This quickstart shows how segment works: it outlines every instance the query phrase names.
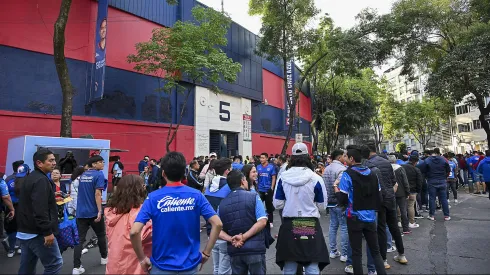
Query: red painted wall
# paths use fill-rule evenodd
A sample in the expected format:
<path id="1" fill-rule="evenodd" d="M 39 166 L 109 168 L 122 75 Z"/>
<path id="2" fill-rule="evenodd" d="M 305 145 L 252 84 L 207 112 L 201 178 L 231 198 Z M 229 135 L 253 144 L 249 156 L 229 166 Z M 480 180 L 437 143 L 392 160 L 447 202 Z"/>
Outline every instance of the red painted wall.
<path id="1" fill-rule="evenodd" d="M 4 45 L 47 54 L 53 54 L 53 30 L 59 11 L 61 0 L 1 0 L 0 17 L 3 25 L 0 29 L 0 45 Z M 134 65 L 127 63 L 127 56 L 135 51 L 135 43 L 147 41 L 151 38 L 153 28 L 161 27 L 159 25 L 116 9 L 109 7 L 108 14 L 107 52 L 106 65 L 121 69 L 133 71 Z M 74 0 L 71 7 L 66 31 L 65 57 L 94 63 L 94 53 L 95 23 L 97 15 L 97 2 L 92 0 Z"/>
<path id="2" fill-rule="evenodd" d="M 263 70 L 263 93 L 264 103 L 266 99 L 269 105 L 281 109 L 285 109 L 285 94 L 284 83 L 283 79 L 272 73 L 264 69 Z"/>
<path id="3" fill-rule="evenodd" d="M 256 133 L 252 133 L 252 155 L 259 155 L 264 152 L 269 154 L 271 153 L 276 154 L 280 154 L 284 144 L 285 138 L 276 136 Z M 289 141 L 289 146 L 287 150 L 287 154 L 291 155 L 292 148 L 295 143 L 294 137 Z M 311 152 L 311 142 L 305 142 L 309 149 L 310 154 Z"/>
<path id="4" fill-rule="evenodd" d="M 311 99 L 307 97 L 302 93 L 300 93 L 299 102 L 297 108 L 299 108 L 300 117 L 310 122 L 312 121 L 312 116 Z"/>
<path id="5" fill-rule="evenodd" d="M 165 143 L 168 129 L 168 125 L 164 124 L 150 123 L 87 117 L 81 117 L 75 116 L 73 119 L 73 137 L 79 137 L 83 135 L 90 134 L 99 139 L 107 139 L 111 140 L 111 148 L 125 149 L 130 151 L 123 153 L 113 153 L 120 155 L 127 171 L 137 170 L 137 163 L 146 155 L 157 159 L 165 155 Z M 0 171 L 5 171 L 5 165 L 8 143 L 9 138 L 25 135 L 59 136 L 60 117 L 52 115 L 39 115 L 27 113 L 0 111 L 0 124 L 2 128 L 0 132 Z M 194 127 L 181 125 L 178 131 L 175 139 L 170 148 L 183 153 L 188 161 L 192 160 L 194 152 Z"/>
<path id="6" fill-rule="evenodd" d="M 48 54 L 53 54 L 53 40 L 54 24 L 58 16 L 61 0 L 2 0 L 0 11 L 1 24 L 0 33 L 0 44 Z M 67 26 L 65 31 L 66 36 L 65 53 L 66 57 L 90 62 L 94 62 L 94 38 L 95 22 L 97 11 L 97 2 L 89 0 L 74 0 L 71 7 Z"/>

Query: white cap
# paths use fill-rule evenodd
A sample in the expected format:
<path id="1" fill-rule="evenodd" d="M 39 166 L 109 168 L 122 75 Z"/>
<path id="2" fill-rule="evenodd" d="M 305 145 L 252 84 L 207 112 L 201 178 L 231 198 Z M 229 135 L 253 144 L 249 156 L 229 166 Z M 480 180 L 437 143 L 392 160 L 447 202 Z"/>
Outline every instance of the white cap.
<path id="1" fill-rule="evenodd" d="M 308 148 L 306 144 L 302 143 L 297 143 L 293 146 L 292 151 L 292 155 L 307 155 L 308 153 Z"/>
<path id="2" fill-rule="evenodd" d="M 209 157 L 214 157 L 212 156 L 217 157 L 217 154 L 215 152 L 211 152 L 213 153 L 210 153 Z"/>

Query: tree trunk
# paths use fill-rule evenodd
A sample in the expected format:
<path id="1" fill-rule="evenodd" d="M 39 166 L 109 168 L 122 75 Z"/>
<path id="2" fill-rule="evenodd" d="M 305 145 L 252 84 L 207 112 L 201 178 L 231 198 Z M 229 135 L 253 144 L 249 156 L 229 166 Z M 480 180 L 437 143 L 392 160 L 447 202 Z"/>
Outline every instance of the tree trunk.
<path id="1" fill-rule="evenodd" d="M 60 133 L 60 137 L 72 137 L 72 124 L 73 102 L 73 89 L 69 75 L 68 68 L 65 58 L 64 50 L 65 42 L 65 31 L 71 6 L 72 0 L 62 0 L 58 17 L 54 26 L 54 34 L 53 38 L 54 56 L 55 65 L 59 80 L 62 92 L 62 109 Z"/>
<path id="2" fill-rule="evenodd" d="M 316 127 L 315 129 L 316 118 L 316 114 L 313 118 L 312 122 L 310 124 L 311 133 L 312 137 L 312 152 L 314 152 L 318 151 L 318 133 Z"/>
<path id="3" fill-rule="evenodd" d="M 182 108 L 180 112 L 180 116 L 178 122 L 175 126 L 175 129 L 173 129 L 173 124 L 171 120 L 171 122 L 167 136 L 166 145 L 166 149 L 167 153 L 171 151 L 170 149 L 170 145 L 173 141 L 175 138 L 180 125 L 181 125 L 183 118 L 184 112 L 185 114 L 186 105 L 191 93 L 189 89 L 187 89 Z"/>

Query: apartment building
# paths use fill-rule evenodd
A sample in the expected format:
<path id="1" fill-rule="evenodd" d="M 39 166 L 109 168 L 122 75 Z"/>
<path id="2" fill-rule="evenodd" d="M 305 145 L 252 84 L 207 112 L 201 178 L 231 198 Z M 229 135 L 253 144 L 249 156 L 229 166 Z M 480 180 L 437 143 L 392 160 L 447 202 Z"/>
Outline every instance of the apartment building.
<path id="1" fill-rule="evenodd" d="M 453 138 L 452 142 L 456 152 L 461 153 L 473 151 L 484 151 L 488 149 L 488 144 L 486 138 L 486 134 L 479 119 L 480 112 L 476 106 L 472 106 L 466 102 L 455 106 L 455 113 L 456 115 L 454 121 Z M 490 98 L 486 98 L 486 103 L 490 102 Z"/>

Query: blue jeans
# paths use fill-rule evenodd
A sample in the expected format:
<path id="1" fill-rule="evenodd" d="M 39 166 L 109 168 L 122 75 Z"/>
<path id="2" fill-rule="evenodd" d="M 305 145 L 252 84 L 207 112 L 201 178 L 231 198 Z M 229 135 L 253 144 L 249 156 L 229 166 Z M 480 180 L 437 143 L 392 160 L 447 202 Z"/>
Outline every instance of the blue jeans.
<path id="1" fill-rule="evenodd" d="M 336 207 L 332 208 L 329 208 L 330 212 L 330 219 L 329 238 L 329 242 L 330 252 L 333 253 L 337 251 L 337 232 L 340 225 L 341 243 L 341 255 L 343 256 L 347 255 L 347 251 L 349 244 L 347 227 L 345 210 L 340 207 Z"/>
<path id="2" fill-rule="evenodd" d="M 376 271 L 374 260 L 372 257 L 370 250 L 366 242 L 367 265 L 368 271 L 372 272 Z M 346 266 L 351 265 L 352 265 L 352 250 L 349 242 L 347 253 L 348 258 L 346 262 Z"/>
<path id="3" fill-rule="evenodd" d="M 434 216 L 435 212 L 436 204 L 435 206 L 436 196 L 438 197 L 443 209 L 444 216 L 448 217 L 449 215 L 449 210 L 447 198 L 447 183 L 443 183 L 445 184 L 433 185 L 432 184 L 428 186 L 429 192 L 429 214 L 430 216 Z"/>
<path id="4" fill-rule="evenodd" d="M 11 252 L 15 250 L 15 246 L 17 242 L 17 237 L 16 239 L 17 232 L 14 232 L 6 234 L 8 235 L 8 241 L 10 249 L 10 253 Z"/>
<path id="5" fill-rule="evenodd" d="M 293 275 L 297 274 L 297 270 L 298 262 L 286 261 L 284 264 L 283 270 L 283 274 L 286 275 Z M 320 274 L 320 270 L 318 264 L 319 263 L 310 263 L 309 265 L 305 266 L 305 274 L 308 275 L 318 275 Z"/>
<path id="6" fill-rule="evenodd" d="M 228 275 L 232 273 L 231 266 L 231 259 L 228 253 L 227 252 L 227 242 L 223 240 L 218 239 L 215 244 L 212 250 L 213 266 L 213 274 L 216 275 Z"/>
<path id="7" fill-rule="evenodd" d="M 387 243 L 387 247 L 390 248 L 391 248 L 393 244 L 392 243 L 392 236 L 390 231 L 389 230 L 388 226 L 386 226 Z"/>
<path id="8" fill-rule="evenodd" d="M 36 274 L 36 267 L 38 260 L 40 260 L 45 269 L 44 270 L 44 274 L 59 274 L 63 265 L 63 260 L 55 237 L 54 242 L 49 248 L 44 245 L 44 237 L 40 235 L 36 237 L 28 240 L 20 240 L 20 245 L 22 250 L 21 259 L 19 270 L 19 274 Z"/>
<path id="9" fill-rule="evenodd" d="M 250 255 L 240 255 L 231 257 L 231 262 L 232 274 L 249 274 L 266 275 L 266 263 L 265 254 L 252 254 Z"/>
<path id="10" fill-rule="evenodd" d="M 153 265 L 150 271 L 150 274 L 153 275 L 176 275 L 180 274 L 185 275 L 192 275 L 197 274 L 199 265 L 194 268 L 190 270 L 177 272 L 178 271 L 168 271 L 162 270 Z"/>

